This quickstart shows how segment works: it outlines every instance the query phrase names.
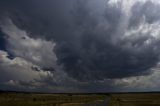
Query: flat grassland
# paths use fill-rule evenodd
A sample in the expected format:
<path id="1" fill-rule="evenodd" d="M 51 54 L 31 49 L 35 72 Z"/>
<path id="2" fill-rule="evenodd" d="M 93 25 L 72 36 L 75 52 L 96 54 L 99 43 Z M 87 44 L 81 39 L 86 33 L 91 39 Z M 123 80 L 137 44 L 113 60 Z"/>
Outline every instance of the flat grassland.
<path id="1" fill-rule="evenodd" d="M 2 93 L 0 93 L 0 106 L 160 106 L 160 93 L 116 93 L 98 94 L 47 94 L 29 93 L 23 93 L 7 92 L 9 93 L 4 92 Z"/>
<path id="2" fill-rule="evenodd" d="M 109 106 L 160 106 L 160 93 L 123 93 L 119 94 L 110 94 L 109 97 Z"/>
<path id="3" fill-rule="evenodd" d="M 105 95 L 87 94 L 83 95 L 79 94 L 41 94 L 23 93 L 0 93 L 0 106 L 93 106 L 94 104 L 103 103 L 106 98 L 106 96 Z"/>

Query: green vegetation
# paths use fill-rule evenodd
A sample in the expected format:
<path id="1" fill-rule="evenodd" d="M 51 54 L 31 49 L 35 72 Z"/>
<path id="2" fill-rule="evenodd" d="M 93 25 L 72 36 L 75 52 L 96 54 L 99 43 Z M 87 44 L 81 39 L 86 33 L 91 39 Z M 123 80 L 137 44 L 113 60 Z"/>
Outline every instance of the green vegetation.
<path id="1" fill-rule="evenodd" d="M 33 94 L 17 93 L 1 93 L 0 96 L 0 106 L 81 106 L 85 104 L 87 104 L 101 102 L 107 97 L 103 95 L 79 95 L 63 94 Z"/>

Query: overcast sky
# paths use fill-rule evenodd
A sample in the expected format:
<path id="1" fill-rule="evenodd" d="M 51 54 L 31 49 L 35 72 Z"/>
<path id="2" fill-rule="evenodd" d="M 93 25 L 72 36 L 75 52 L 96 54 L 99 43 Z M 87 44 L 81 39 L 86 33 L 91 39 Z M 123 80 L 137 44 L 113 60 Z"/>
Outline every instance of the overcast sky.
<path id="1" fill-rule="evenodd" d="M 160 0 L 0 0 L 0 90 L 13 90 L 47 92 L 105 92 L 154 91 L 158 91 L 160 88 L 160 15 Z"/>

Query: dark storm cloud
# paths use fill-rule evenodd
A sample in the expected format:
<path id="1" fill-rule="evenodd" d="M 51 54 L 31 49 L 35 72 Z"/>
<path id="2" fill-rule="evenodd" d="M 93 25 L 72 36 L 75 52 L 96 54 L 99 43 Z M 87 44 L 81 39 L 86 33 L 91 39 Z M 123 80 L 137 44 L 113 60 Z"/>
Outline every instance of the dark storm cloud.
<path id="1" fill-rule="evenodd" d="M 157 21 L 159 21 L 160 17 L 159 11 L 160 9 L 160 5 L 158 4 L 156 4 L 150 1 L 145 2 L 147 3 L 142 3 L 138 2 L 134 4 L 132 10 L 131 9 L 132 15 L 130 19 L 130 27 L 134 27 L 140 24 L 141 20 L 145 17 L 146 21 L 147 22 L 151 24 Z"/>
<path id="2" fill-rule="evenodd" d="M 6 42 L 6 37 L 2 30 L 0 28 L 0 50 L 3 50 L 9 52 L 8 53 L 8 58 L 13 59 L 14 59 L 14 55 L 8 51 L 7 51 Z"/>
<path id="3" fill-rule="evenodd" d="M 111 6 L 110 4 L 104 4 L 107 6 L 101 10 L 101 13 L 94 11 L 94 9 L 100 8 L 91 6 L 91 1 L 87 2 L 83 0 L 81 1 L 71 0 L 66 2 L 65 0 L 45 0 L 47 1 L 39 0 L 31 0 L 25 1 L 15 0 L 12 4 L 8 2 L 11 0 L 4 2 L 1 0 L 0 3 L 5 3 L 5 8 L 4 6 L 1 13 L 9 14 L 8 15 L 19 28 L 24 29 L 29 33 L 29 35 L 36 38 L 39 37 L 51 40 L 53 40 L 56 44 L 54 51 L 56 53 L 58 60 L 58 64 L 62 65 L 65 72 L 70 76 L 81 81 L 96 80 L 103 80 L 109 78 L 120 78 L 132 76 L 144 75 L 149 73 L 149 69 L 155 66 L 159 61 L 159 52 L 157 44 L 158 40 L 146 46 L 144 43 L 146 40 L 151 39 L 149 34 L 144 37 L 139 36 L 139 37 L 132 39 L 121 39 L 124 35 L 126 29 L 120 28 L 125 26 L 121 25 L 121 23 L 126 14 L 122 11 L 121 6 Z M 151 2 L 146 2 L 145 4 L 133 6 L 131 19 L 129 19 L 129 24 L 131 27 L 141 22 L 142 14 L 146 17 L 148 23 L 152 23 L 159 20 L 159 15 L 155 12 L 147 12 L 147 7 L 154 11 L 159 11 L 159 5 L 156 5 Z M 155 45 L 158 49 L 154 50 Z M 128 46 L 128 48 L 124 47 Z M 130 44 L 130 46 L 127 45 Z"/>
<path id="4" fill-rule="evenodd" d="M 5 50 L 6 49 L 5 44 L 5 40 L 3 32 L 0 30 L 0 50 Z"/>

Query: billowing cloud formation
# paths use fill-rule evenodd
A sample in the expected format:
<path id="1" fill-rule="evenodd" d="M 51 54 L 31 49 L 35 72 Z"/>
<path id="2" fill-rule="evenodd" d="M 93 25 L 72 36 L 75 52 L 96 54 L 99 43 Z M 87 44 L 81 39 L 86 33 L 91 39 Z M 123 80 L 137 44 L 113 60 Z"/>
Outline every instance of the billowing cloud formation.
<path id="1" fill-rule="evenodd" d="M 2 5 L 0 11 L 1 15 L 1 29 L 5 36 L 6 47 L 6 51 L 11 54 L 16 58 L 19 57 L 37 66 L 32 69 L 39 70 L 46 70 L 63 81 L 55 83 L 61 85 L 65 78 L 67 79 L 68 83 L 76 85 L 76 88 L 85 89 L 84 85 L 80 83 L 87 83 L 88 85 L 86 88 L 96 82 L 97 85 L 102 85 L 107 82 L 113 82 L 113 89 L 122 85 L 118 83 L 123 83 L 123 79 L 128 78 L 146 77 L 155 73 L 150 70 L 157 68 L 159 61 L 160 47 L 159 49 L 160 35 L 160 16 L 158 12 L 160 9 L 160 3 L 156 0 L 87 0 L 71 0 L 67 1 L 63 0 L 53 0 L 55 1 L 47 0 L 46 1 L 40 0 L 29 0 L 25 1 L 17 0 L 13 1 L 7 0 L 5 1 L 1 0 L 0 3 Z M 140 80 L 142 83 L 144 80 Z M 77 86 L 74 81 L 78 84 Z M 107 85 L 108 87 L 112 85 Z"/>
<path id="2" fill-rule="evenodd" d="M 41 91 L 45 91 L 52 92 L 53 89 L 54 91 L 55 92 L 69 92 L 73 90 L 72 86 L 74 85 L 74 91 L 80 91 L 76 87 L 76 81 L 68 77 L 65 72 L 62 71 L 60 66 L 56 64 L 57 58 L 53 51 L 55 44 L 50 41 L 46 41 L 45 39 L 36 39 L 29 37 L 25 30 L 22 30 L 15 26 L 10 19 L 5 19 L 5 24 L 1 24 L 0 26 L 3 33 L 5 37 L 4 37 L 6 44 L 5 43 L 6 48 L 6 52 L 5 50 L 0 50 L 0 68 L 1 76 L 0 80 L 1 88 L 7 89 L 11 90 L 12 89 L 18 90 L 16 89 L 31 91 Z"/>
<path id="3" fill-rule="evenodd" d="M 55 44 L 51 42 L 39 39 L 33 39 L 29 37 L 28 37 L 26 32 L 17 28 L 12 22 L 11 20 L 7 19 L 5 25 L 1 25 L 2 29 L 2 31 L 6 34 L 7 38 L 6 37 L 7 46 L 7 50 L 15 56 L 21 57 L 29 61 L 42 67 L 55 67 L 57 59 L 56 55 L 53 52 L 53 50 L 55 46 Z M 44 61 L 45 59 L 45 63 Z"/>

